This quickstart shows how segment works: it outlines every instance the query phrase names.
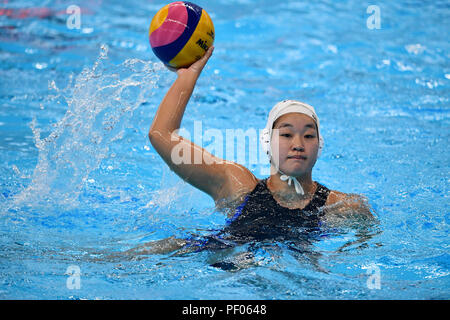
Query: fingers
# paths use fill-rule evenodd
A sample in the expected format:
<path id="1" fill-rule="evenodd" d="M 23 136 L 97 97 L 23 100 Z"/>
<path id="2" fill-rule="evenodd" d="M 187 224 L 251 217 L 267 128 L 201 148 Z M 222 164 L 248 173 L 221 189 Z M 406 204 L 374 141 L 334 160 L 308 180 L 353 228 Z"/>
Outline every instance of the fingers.
<path id="1" fill-rule="evenodd" d="M 186 68 L 180 68 L 176 69 L 168 66 L 165 66 L 171 71 L 177 72 L 178 76 L 186 71 L 191 71 L 200 74 L 203 69 L 211 56 L 214 50 L 214 46 L 211 46 L 205 53 L 203 57 L 198 60 L 188 67 Z"/>
<path id="2" fill-rule="evenodd" d="M 203 69 L 207 62 L 211 56 L 213 52 L 214 48 L 212 45 L 206 52 L 203 57 L 191 65 L 190 69 L 192 70 L 200 73 Z"/>
<path id="3" fill-rule="evenodd" d="M 214 46 L 210 46 L 212 47 L 209 47 L 205 54 L 203 58 L 204 59 L 208 60 L 211 56 L 214 50 Z"/>
<path id="4" fill-rule="evenodd" d="M 211 46 L 206 52 L 204 56 L 198 61 L 201 61 L 203 64 L 203 66 L 206 65 L 207 62 L 212 55 L 212 54 L 214 50 L 214 46 Z"/>

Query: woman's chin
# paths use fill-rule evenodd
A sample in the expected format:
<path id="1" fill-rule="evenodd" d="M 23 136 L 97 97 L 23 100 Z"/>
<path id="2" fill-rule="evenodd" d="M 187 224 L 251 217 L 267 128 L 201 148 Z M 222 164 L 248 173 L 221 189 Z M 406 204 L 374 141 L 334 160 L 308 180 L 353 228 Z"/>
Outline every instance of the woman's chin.
<path id="1" fill-rule="evenodd" d="M 282 168 L 281 170 L 283 173 L 289 176 L 298 177 L 304 176 L 307 172 L 304 167 L 299 165 L 297 166 L 292 166 L 292 165 L 290 166 L 285 168 L 284 171 Z"/>
<path id="2" fill-rule="evenodd" d="M 289 161 L 291 162 L 285 163 L 279 167 L 279 171 L 286 175 L 296 177 L 301 177 L 306 175 L 310 173 L 312 169 L 308 167 L 304 161 Z M 273 174 L 277 172 L 278 171 L 275 166 L 271 165 L 271 174 Z"/>

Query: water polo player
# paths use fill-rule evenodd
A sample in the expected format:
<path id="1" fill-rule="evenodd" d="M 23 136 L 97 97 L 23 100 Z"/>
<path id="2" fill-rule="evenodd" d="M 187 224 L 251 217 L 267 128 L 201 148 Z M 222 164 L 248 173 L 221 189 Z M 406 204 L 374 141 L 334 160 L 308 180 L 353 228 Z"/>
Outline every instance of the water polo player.
<path id="1" fill-rule="evenodd" d="M 239 164 L 216 157 L 201 147 L 177 134 L 187 105 L 199 76 L 213 52 L 212 46 L 202 58 L 187 68 L 177 69 L 177 78 L 168 91 L 161 103 L 149 131 L 149 139 L 156 150 L 172 170 L 185 181 L 206 193 L 214 199 L 217 208 L 226 212 L 229 218 L 226 228 L 217 235 L 219 239 L 247 240 L 259 240 L 297 237 L 299 231 L 304 232 L 318 227 L 322 220 L 335 216 L 350 216 L 366 219 L 373 218 L 366 201 L 360 196 L 331 190 L 312 179 L 312 170 L 323 147 L 323 138 L 320 132 L 320 123 L 313 107 L 299 101 L 287 100 L 277 103 L 270 112 L 262 137 L 262 145 L 270 158 L 271 166 L 271 173 L 269 177 L 261 180 L 257 179 L 248 169 Z M 190 149 L 191 158 L 203 159 L 202 163 L 185 163 L 175 164 L 171 157 L 172 149 L 181 143 L 184 150 Z M 298 233 L 290 234 L 294 230 Z M 179 244 L 177 239 L 174 243 Z"/>

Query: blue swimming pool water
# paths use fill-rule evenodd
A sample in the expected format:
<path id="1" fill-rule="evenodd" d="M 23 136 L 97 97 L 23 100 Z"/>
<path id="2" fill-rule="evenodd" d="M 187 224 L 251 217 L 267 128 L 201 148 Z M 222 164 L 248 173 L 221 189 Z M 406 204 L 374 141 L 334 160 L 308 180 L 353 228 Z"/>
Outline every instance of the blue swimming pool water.
<path id="1" fill-rule="evenodd" d="M 176 76 L 161 66 L 149 48 L 147 33 L 151 18 L 166 1 L 77 1 L 81 11 L 81 29 L 68 29 L 66 9 L 72 1 L 22 1 L 4 1 L 0 6 L 0 104 L 0 299 L 449 299 L 450 269 L 449 240 L 449 94 L 450 82 L 449 45 L 450 1 L 378 1 L 381 29 L 367 28 L 369 1 L 248 1 L 242 0 L 196 1 L 212 16 L 216 31 L 216 51 L 204 71 L 183 120 L 183 126 L 192 132 L 195 121 L 202 121 L 203 129 L 263 129 L 267 113 L 273 104 L 285 98 L 296 98 L 315 106 L 321 121 L 326 147 L 312 174 L 314 179 L 335 190 L 366 195 L 381 224 L 365 230 L 359 225 L 323 230 L 309 245 L 291 248 L 289 243 L 263 243 L 239 246 L 230 252 L 201 252 L 184 255 L 160 254 L 130 259 L 107 257 L 147 242 L 165 238 L 206 234 L 225 225 L 225 216 L 213 210 L 214 203 L 205 195 L 184 183 L 168 169 L 147 140 L 147 131 L 162 97 Z M 247 252 L 254 254 L 253 262 L 231 272 L 209 266 L 216 261 L 234 261 Z M 70 266 L 79 267 L 81 284 L 79 290 L 66 282 L 72 276 Z M 249 166 L 259 178 L 263 176 L 264 163 Z"/>

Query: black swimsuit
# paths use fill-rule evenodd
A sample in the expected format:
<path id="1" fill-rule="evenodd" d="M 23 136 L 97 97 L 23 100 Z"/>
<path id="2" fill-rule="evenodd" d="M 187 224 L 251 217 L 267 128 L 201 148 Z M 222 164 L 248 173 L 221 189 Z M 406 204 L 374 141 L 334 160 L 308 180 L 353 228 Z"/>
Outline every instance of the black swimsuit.
<path id="1" fill-rule="evenodd" d="M 236 209 L 233 217 L 227 221 L 226 227 L 217 234 L 205 237 L 201 240 L 188 239 L 188 246 L 194 245 L 202 248 L 207 247 L 211 249 L 229 247 L 230 241 L 235 243 L 253 241 L 276 240 L 295 240 L 310 233 L 311 231 L 318 230 L 323 212 L 321 209 L 325 204 L 330 191 L 329 189 L 317 182 L 317 187 L 311 201 L 302 209 L 291 209 L 284 207 L 277 203 L 267 186 L 267 178 L 260 181 L 251 193 L 246 196 L 243 203 Z"/>
<path id="2" fill-rule="evenodd" d="M 316 190 L 310 202 L 302 209 L 291 209 L 281 206 L 274 198 L 267 186 L 267 178 L 260 181 L 253 191 L 247 196 L 242 204 L 237 208 L 234 216 L 228 222 L 224 232 L 228 233 L 234 237 L 241 238 L 248 240 L 262 240 L 294 237 L 300 232 L 310 231 L 319 227 L 320 221 L 322 214 L 320 208 L 324 206 L 330 191 L 324 186 L 318 183 Z"/>

